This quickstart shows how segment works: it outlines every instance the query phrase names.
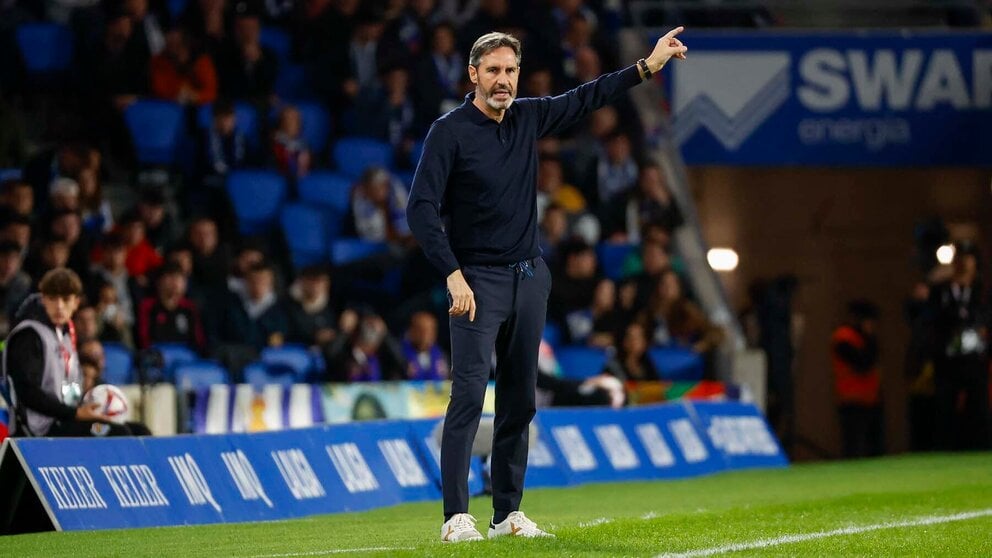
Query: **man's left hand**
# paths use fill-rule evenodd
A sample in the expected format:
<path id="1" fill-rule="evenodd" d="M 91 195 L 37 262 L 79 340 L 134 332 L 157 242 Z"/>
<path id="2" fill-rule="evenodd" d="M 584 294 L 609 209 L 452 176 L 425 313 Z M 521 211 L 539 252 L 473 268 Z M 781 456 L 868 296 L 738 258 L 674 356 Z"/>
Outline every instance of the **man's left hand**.
<path id="1" fill-rule="evenodd" d="M 645 60 L 652 73 L 657 73 L 672 57 L 683 60 L 686 59 L 687 48 L 676 36 L 685 29 L 681 26 L 669 31 L 669 32 L 658 40 L 653 51 Z"/>

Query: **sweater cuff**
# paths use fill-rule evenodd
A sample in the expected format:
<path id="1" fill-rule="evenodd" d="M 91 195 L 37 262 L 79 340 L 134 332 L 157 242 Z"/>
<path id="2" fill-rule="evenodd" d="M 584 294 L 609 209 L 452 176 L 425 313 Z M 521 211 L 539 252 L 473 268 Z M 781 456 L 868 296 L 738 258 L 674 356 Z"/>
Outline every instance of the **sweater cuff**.
<path id="1" fill-rule="evenodd" d="M 621 71 L 621 83 L 625 86 L 629 88 L 641 83 L 646 80 L 643 81 L 636 63 Z"/>

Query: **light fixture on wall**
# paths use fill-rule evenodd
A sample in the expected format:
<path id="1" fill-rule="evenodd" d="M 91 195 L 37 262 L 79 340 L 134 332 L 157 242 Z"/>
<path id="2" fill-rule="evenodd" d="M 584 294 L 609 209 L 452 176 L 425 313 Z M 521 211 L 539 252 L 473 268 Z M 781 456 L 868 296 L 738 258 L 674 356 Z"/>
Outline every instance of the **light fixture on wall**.
<path id="1" fill-rule="evenodd" d="M 943 244 L 936 251 L 936 256 L 939 263 L 946 266 L 952 262 L 955 254 L 955 247 L 951 244 Z"/>
<path id="2" fill-rule="evenodd" d="M 728 248 L 711 248 L 707 253 L 707 260 L 712 269 L 716 271 L 727 272 L 735 270 L 739 262 L 739 257 L 735 250 Z"/>

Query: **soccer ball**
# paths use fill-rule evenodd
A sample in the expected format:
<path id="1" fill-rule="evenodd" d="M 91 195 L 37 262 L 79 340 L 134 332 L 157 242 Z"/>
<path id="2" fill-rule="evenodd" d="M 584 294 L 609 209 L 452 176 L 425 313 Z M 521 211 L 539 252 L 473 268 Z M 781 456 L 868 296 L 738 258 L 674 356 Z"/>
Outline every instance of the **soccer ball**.
<path id="1" fill-rule="evenodd" d="M 117 424 L 123 424 L 128 413 L 129 409 L 129 403 L 127 397 L 117 386 L 106 384 L 96 386 L 86 393 L 84 397 L 84 404 L 91 404 L 96 403 L 100 405 L 99 410 Z"/>

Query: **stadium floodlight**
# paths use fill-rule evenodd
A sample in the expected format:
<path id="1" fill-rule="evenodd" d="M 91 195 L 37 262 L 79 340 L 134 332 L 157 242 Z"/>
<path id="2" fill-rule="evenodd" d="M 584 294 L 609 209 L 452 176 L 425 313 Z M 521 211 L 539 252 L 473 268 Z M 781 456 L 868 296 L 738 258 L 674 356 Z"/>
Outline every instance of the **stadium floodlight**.
<path id="1" fill-rule="evenodd" d="M 736 269 L 739 262 L 739 258 L 737 252 L 730 248 L 711 248 L 707 254 L 707 260 L 712 269 L 716 271 L 728 272 Z"/>
<path id="2" fill-rule="evenodd" d="M 936 251 L 936 256 L 939 263 L 943 265 L 947 265 L 952 262 L 955 254 L 955 249 L 953 244 L 946 244 L 940 246 Z"/>

